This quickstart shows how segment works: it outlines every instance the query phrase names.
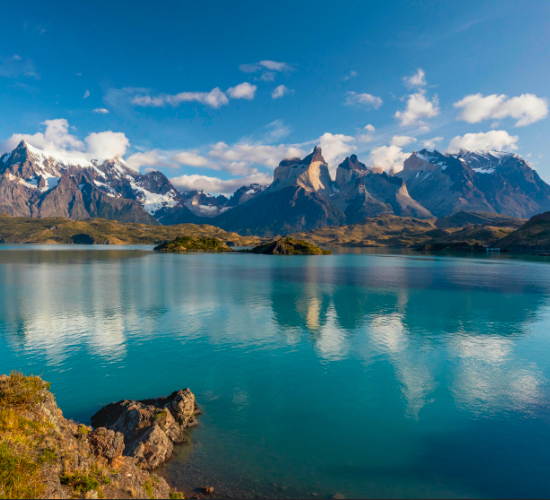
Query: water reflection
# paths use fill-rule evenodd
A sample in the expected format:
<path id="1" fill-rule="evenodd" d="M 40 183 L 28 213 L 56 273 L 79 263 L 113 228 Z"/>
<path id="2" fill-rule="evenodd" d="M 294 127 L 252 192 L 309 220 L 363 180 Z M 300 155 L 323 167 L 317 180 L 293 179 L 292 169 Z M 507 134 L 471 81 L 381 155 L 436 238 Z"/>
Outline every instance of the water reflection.
<path id="1" fill-rule="evenodd" d="M 324 258 L 277 258 L 237 255 L 158 255 L 151 252 L 118 251 L 0 252 L 0 371 L 18 368 L 45 374 L 58 387 L 69 416 L 85 418 L 103 404 L 122 397 L 150 397 L 184 385 L 195 386 L 207 408 L 208 430 L 225 435 L 223 454 L 214 440 L 204 448 L 227 457 L 226 470 L 232 470 L 232 460 L 262 464 L 267 471 L 288 462 L 287 476 L 316 477 L 320 485 L 330 481 L 318 471 L 356 471 L 344 482 L 364 487 L 383 468 L 387 482 L 372 494 L 401 495 L 428 455 L 436 463 L 447 450 L 436 447 L 437 435 L 459 432 L 453 446 L 460 448 L 461 427 L 476 435 L 478 419 L 502 417 L 492 431 L 505 443 L 508 430 L 503 422 L 514 418 L 539 420 L 548 414 L 549 381 L 550 267 L 540 263 L 516 260 L 426 258 L 356 254 L 339 254 Z M 333 439 L 325 433 L 335 420 L 343 424 Z M 391 490 L 392 474 L 402 474 L 401 489 Z M 93 379 L 93 387 L 82 395 L 81 384 Z M 266 457 L 286 457 L 272 464 Z M 312 468 L 305 473 L 302 462 Z M 71 378 L 61 375 L 71 369 Z M 418 496 L 424 490 L 411 488 Z M 430 462 L 427 469 L 439 469 Z"/>
<path id="2" fill-rule="evenodd" d="M 18 252 L 0 251 L 0 266 L 2 337 L 16 347 L 44 357 L 48 365 L 61 365 L 65 359 L 81 349 L 107 362 L 121 362 L 127 354 L 129 335 L 144 343 L 163 336 L 188 340 L 206 338 L 212 343 L 244 345 L 248 349 L 276 345 L 282 339 L 288 344 L 298 343 L 304 334 L 320 358 L 332 361 L 358 356 L 367 365 L 380 358 L 392 365 L 405 399 L 407 412 L 415 418 L 437 386 L 433 372 L 441 369 L 432 351 L 441 350 L 455 365 L 450 390 L 458 405 L 480 410 L 509 399 L 516 405 L 540 399 L 540 386 L 546 382 L 538 366 L 515 359 L 516 338 L 526 334 L 548 295 L 548 267 L 522 263 L 506 265 L 471 261 L 428 261 L 421 259 L 344 255 L 334 256 L 331 261 L 312 258 L 284 261 L 273 259 L 246 259 L 241 256 L 188 256 L 185 261 L 179 256 L 160 256 L 144 252 L 98 251 Z"/>

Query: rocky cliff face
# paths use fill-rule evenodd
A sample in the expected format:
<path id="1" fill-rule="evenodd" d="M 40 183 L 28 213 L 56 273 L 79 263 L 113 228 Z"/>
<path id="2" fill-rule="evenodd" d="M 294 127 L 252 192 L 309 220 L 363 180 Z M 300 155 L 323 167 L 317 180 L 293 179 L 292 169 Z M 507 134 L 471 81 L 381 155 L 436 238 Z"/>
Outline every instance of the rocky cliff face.
<path id="1" fill-rule="evenodd" d="M 236 208 L 230 213 L 224 214 L 214 219 L 213 223 L 227 230 L 231 230 L 246 234 L 251 233 L 267 235 L 306 231 L 326 226 L 357 222 L 365 218 L 386 214 L 392 214 L 422 218 L 432 218 L 432 214 L 409 196 L 405 182 L 399 178 L 367 168 L 354 154 L 346 159 L 337 169 L 336 181 L 332 181 L 327 164 L 323 158 L 321 148 L 315 147 L 312 153 L 302 160 L 296 158 L 282 161 L 274 173 L 274 182 L 263 192 L 250 201 Z"/>
<path id="2" fill-rule="evenodd" d="M 109 160 L 102 163 L 82 161 L 75 165 L 60 158 L 51 157 L 22 141 L 12 153 L 4 155 L 0 158 L 0 211 L 15 216 L 40 217 L 66 217 L 72 219 L 83 219 L 93 217 L 100 217 L 127 222 L 138 222 L 152 224 L 159 224 L 153 215 L 162 208 L 175 207 L 179 200 L 179 194 L 171 185 L 164 175 L 158 172 L 143 175 L 127 166 L 122 159 Z"/>
<path id="3" fill-rule="evenodd" d="M 363 163 L 359 162 L 356 155 L 352 155 L 338 166 L 336 177 L 337 195 L 333 195 L 331 201 L 345 210 L 347 223 L 355 223 L 367 217 L 372 217 L 385 214 L 390 214 L 420 218 L 429 218 L 434 217 L 431 213 L 410 197 L 405 182 L 398 178 L 389 175 L 382 171 L 378 172 L 368 168 Z"/>
<path id="4" fill-rule="evenodd" d="M 329 196 L 332 191 L 332 180 L 329 172 L 328 165 L 323 158 L 321 148 L 316 146 L 311 154 L 307 156 L 303 159 L 295 158 L 287 160 L 283 160 L 274 172 L 274 180 L 272 185 L 267 190 L 274 191 L 282 189 L 289 186 L 296 186 L 301 187 L 307 192 L 314 192 Z"/>
<path id="5" fill-rule="evenodd" d="M 473 212 L 489 212 L 503 214 L 514 217 L 525 218 L 550 209 L 550 188 L 530 166 L 527 162 L 517 155 L 500 152 L 463 152 L 453 155 L 424 150 L 414 153 L 405 161 L 404 170 L 396 175 L 405 181 L 411 196 L 436 216 L 443 217 L 462 211 Z"/>

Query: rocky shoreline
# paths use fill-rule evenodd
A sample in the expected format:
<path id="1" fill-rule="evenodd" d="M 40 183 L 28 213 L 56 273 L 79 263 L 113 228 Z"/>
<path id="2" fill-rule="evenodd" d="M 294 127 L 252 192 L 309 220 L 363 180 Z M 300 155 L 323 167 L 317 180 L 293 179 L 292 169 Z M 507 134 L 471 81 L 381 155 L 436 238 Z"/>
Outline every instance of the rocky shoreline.
<path id="1" fill-rule="evenodd" d="M 174 445 L 185 442 L 187 429 L 197 424 L 196 416 L 200 414 L 193 393 L 188 389 L 177 391 L 167 397 L 138 401 L 125 400 L 108 405 L 92 417 L 93 428 L 64 418 L 50 389 L 50 385 L 38 377 L 28 377 L 13 371 L 10 376 L 0 375 L 0 498 L 184 498 L 183 492 L 172 489 L 164 479 L 150 472 L 172 456 Z M 187 494 L 196 492 L 195 497 L 201 496 L 200 489 L 188 489 Z M 204 486 L 204 494 L 214 493 Z"/>

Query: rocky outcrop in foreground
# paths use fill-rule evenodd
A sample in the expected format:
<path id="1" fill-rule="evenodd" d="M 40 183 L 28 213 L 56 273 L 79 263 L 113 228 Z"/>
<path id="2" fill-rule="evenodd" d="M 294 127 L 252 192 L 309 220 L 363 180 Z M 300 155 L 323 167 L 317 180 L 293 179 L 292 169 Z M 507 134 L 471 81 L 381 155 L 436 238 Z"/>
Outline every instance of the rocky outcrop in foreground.
<path id="1" fill-rule="evenodd" d="M 184 430 L 195 423 L 196 408 L 193 394 L 189 390 L 177 391 L 167 398 L 139 402 L 125 401 L 111 404 L 95 415 L 94 420 L 105 426 L 94 429 L 64 418 L 47 383 L 38 377 L 27 377 L 18 372 L 13 372 L 10 376 L 0 375 L 0 498 L 183 498 L 181 493 L 171 490 L 165 480 L 145 470 L 155 467 L 172 455 L 173 444 L 185 441 Z"/>
<path id="2" fill-rule="evenodd" d="M 185 433 L 186 429 L 197 424 L 196 416 L 201 413 L 195 402 L 195 398 L 189 389 L 173 392 L 168 398 L 161 398 L 138 401 L 125 400 L 107 405 L 92 417 L 91 422 L 94 427 L 104 433 L 115 432 L 117 436 L 122 436 L 125 444 L 124 455 L 132 458 L 141 469 L 154 469 L 172 456 L 174 444 L 182 444 L 186 439 Z"/>

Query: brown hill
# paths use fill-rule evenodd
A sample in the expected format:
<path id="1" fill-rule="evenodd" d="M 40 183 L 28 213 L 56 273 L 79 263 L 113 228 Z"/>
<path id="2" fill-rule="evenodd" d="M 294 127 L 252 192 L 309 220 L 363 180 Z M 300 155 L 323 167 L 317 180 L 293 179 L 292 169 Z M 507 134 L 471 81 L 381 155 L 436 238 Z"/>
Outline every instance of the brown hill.
<path id="1" fill-rule="evenodd" d="M 168 240 L 172 240 L 180 236 L 189 236 L 215 238 L 231 246 L 254 246 L 266 241 L 261 238 L 253 236 L 245 237 L 208 225 L 183 224 L 167 226 L 126 223 L 102 219 L 90 219 L 78 221 L 61 218 L 36 218 L 14 217 L 4 214 L 0 214 L 0 243 L 11 243 L 88 244 L 158 244 Z"/>
<path id="2" fill-rule="evenodd" d="M 304 239 L 320 246 L 341 246 L 374 247 L 386 246 L 391 247 L 404 247 L 416 245 L 433 237 L 428 233 L 437 229 L 435 225 L 435 219 L 418 219 L 410 217 L 401 217 L 393 215 L 382 215 L 378 217 L 367 218 L 357 224 L 325 227 L 307 232 L 295 233 L 290 236 L 296 239 Z"/>
<path id="3" fill-rule="evenodd" d="M 517 230 L 504 237 L 494 244 L 495 246 L 512 251 L 550 251 L 550 212 L 546 212 L 541 214 L 534 216 Z"/>

